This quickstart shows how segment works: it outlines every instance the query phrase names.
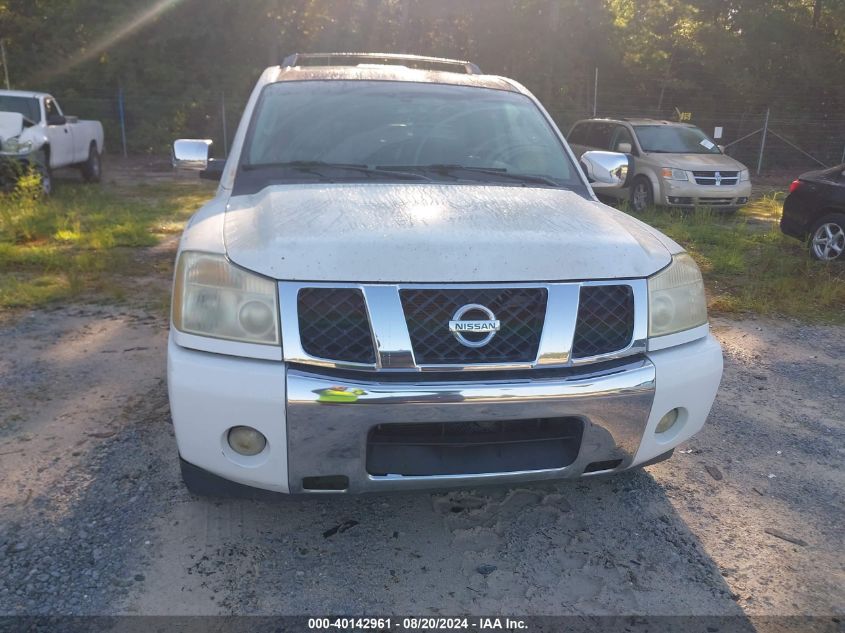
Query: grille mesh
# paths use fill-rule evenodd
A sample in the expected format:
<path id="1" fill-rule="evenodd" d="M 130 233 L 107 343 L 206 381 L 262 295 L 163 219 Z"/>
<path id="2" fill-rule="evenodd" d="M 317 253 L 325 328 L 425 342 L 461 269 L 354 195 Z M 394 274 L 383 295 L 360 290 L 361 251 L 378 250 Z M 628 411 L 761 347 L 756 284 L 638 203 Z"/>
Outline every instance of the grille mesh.
<path id="1" fill-rule="evenodd" d="M 546 309 L 547 291 L 543 288 L 517 288 L 511 289 L 407 289 L 399 291 L 417 364 L 461 364 L 515 362 L 530 362 L 536 359 Z M 461 345 L 449 331 L 448 324 L 457 309 L 468 304 L 480 304 L 490 309 L 501 323 L 501 329 L 488 344 L 480 348 L 472 348 Z M 467 313 L 465 319 L 487 319 L 483 316 Z M 472 335 L 465 335 L 470 340 Z"/>
<path id="2" fill-rule="evenodd" d="M 697 184 L 702 185 L 716 185 L 716 171 L 692 171 Z M 739 172 L 735 171 L 720 171 L 720 184 L 723 186 L 734 185 L 737 183 L 739 176 Z"/>
<path id="3" fill-rule="evenodd" d="M 301 345 L 308 354 L 318 358 L 350 362 L 375 363 L 375 355 L 367 313 L 362 292 L 357 289 L 335 288 L 302 288 L 298 294 L 298 311 Z"/>
<path id="4" fill-rule="evenodd" d="M 609 353 L 623 349 L 628 346 L 633 335 L 634 319 L 634 300 L 631 285 L 601 285 L 597 286 L 582 286 L 580 293 L 580 299 L 573 348 L 573 357 L 584 358 Z"/>

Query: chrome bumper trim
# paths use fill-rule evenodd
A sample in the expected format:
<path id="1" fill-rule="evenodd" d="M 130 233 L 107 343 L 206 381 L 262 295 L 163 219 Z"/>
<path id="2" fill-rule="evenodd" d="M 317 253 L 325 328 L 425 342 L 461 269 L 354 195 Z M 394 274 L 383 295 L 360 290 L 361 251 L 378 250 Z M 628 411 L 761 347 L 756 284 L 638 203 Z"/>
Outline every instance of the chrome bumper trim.
<path id="1" fill-rule="evenodd" d="M 591 462 L 621 459 L 620 470 L 628 467 L 636 453 L 647 422 L 655 392 L 655 366 L 645 358 L 609 369 L 582 372 L 554 378 L 466 380 L 390 382 L 364 376 L 360 379 L 341 378 L 295 369 L 287 370 L 287 409 L 289 492 L 310 492 L 301 486 L 304 477 L 345 475 L 349 480 L 348 492 L 368 492 L 580 477 Z M 394 423 L 484 421 L 545 418 L 549 417 L 578 417 L 584 421 L 584 433 L 578 457 L 571 465 L 559 469 L 463 475 L 413 477 L 369 475 L 366 471 L 367 434 L 374 425 Z"/>

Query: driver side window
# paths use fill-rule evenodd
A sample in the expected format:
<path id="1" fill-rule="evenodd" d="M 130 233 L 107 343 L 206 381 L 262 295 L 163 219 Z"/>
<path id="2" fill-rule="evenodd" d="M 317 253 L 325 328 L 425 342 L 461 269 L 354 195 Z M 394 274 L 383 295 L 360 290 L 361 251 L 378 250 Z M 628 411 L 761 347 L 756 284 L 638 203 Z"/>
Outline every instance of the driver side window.
<path id="1" fill-rule="evenodd" d="M 603 122 L 592 122 L 590 128 L 587 145 L 592 148 L 606 151 L 611 149 L 611 137 L 614 131 L 615 126 L 611 123 Z"/>
<path id="2" fill-rule="evenodd" d="M 620 152 L 627 148 L 621 147 L 620 146 L 628 145 L 626 153 L 632 152 L 634 145 L 632 136 L 627 128 L 623 126 L 617 126 L 615 132 L 611 148 L 611 151 Z"/>
<path id="3" fill-rule="evenodd" d="M 45 110 L 46 118 L 48 125 L 51 124 L 51 119 L 62 116 L 62 112 L 54 98 L 45 98 Z"/>

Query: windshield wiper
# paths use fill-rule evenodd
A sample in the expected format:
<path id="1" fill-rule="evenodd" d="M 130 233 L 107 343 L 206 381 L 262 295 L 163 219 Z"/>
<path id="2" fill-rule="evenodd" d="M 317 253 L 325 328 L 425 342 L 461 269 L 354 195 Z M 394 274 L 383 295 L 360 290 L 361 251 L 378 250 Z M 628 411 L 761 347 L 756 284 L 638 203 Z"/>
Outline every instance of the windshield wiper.
<path id="1" fill-rule="evenodd" d="M 396 171 L 406 171 L 410 172 L 419 171 L 427 171 L 446 176 L 457 178 L 456 172 L 468 172 L 472 174 L 480 174 L 517 181 L 522 183 L 541 184 L 560 187 L 559 183 L 548 177 L 538 175 L 513 173 L 504 168 L 466 166 L 458 164 L 430 164 L 428 165 L 419 165 L 379 166 L 378 169 L 388 169 Z"/>
<path id="2" fill-rule="evenodd" d="M 412 178 L 418 180 L 431 180 L 422 174 L 416 174 L 379 167 L 371 167 L 365 164 L 343 163 L 334 163 L 322 161 L 287 161 L 289 162 L 245 164 L 241 168 L 246 171 L 265 169 L 288 169 L 313 174 L 322 178 L 330 178 L 325 172 L 333 170 L 340 170 L 353 171 L 371 176 L 385 176 L 402 179 Z"/>

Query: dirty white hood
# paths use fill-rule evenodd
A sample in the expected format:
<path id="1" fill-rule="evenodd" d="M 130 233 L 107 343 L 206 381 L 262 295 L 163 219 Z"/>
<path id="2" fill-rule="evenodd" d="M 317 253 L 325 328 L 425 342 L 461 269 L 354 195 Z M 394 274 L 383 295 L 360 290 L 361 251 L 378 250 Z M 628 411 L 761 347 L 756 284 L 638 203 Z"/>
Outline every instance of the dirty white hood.
<path id="1" fill-rule="evenodd" d="M 225 213 L 224 242 L 230 259 L 240 266 L 280 280 L 371 282 L 495 282 L 540 281 L 645 277 L 668 265 L 671 254 L 654 232 L 625 214 L 562 189 L 424 184 L 354 184 L 307 184 L 270 187 L 255 195 L 233 197 Z"/>
<path id="2" fill-rule="evenodd" d="M 20 113 L 12 112 L 0 112 L 0 141 L 19 136 L 23 129 L 23 117 Z"/>

